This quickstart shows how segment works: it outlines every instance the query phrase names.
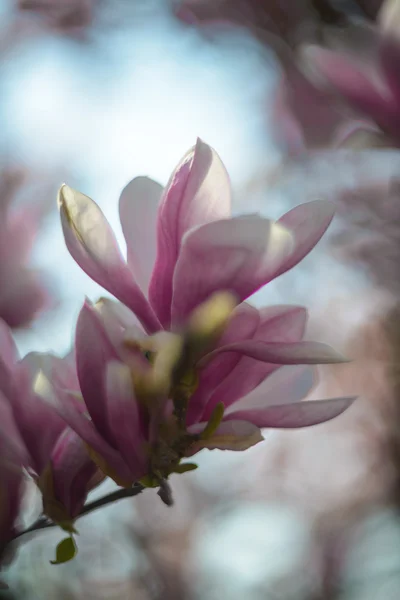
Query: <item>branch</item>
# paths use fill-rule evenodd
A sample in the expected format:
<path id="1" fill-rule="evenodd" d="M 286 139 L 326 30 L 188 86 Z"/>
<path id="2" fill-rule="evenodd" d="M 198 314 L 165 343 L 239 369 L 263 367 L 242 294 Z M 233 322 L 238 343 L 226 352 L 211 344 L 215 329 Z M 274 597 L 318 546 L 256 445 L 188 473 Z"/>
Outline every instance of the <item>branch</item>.
<path id="1" fill-rule="evenodd" d="M 144 487 L 140 485 L 135 485 L 134 487 L 126 489 L 120 489 L 85 505 L 78 516 L 76 517 L 77 519 L 102 507 L 122 499 L 136 496 L 143 491 Z M 47 519 L 47 517 L 41 517 L 28 528 L 17 533 L 11 541 L 13 541 L 22 536 L 29 533 L 56 526 L 57 524 Z"/>

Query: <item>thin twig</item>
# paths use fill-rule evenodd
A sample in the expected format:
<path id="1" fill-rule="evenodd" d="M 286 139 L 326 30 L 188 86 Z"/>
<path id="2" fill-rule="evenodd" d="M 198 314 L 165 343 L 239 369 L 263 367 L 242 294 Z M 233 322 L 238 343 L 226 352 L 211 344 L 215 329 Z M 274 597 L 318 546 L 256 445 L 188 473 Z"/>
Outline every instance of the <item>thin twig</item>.
<path id="1" fill-rule="evenodd" d="M 77 519 L 102 507 L 123 499 L 136 496 L 143 491 L 144 487 L 140 485 L 135 485 L 134 487 L 126 489 L 127 488 L 120 489 L 85 505 L 79 515 L 76 517 Z M 40 517 L 36 522 L 26 529 L 19 532 L 15 535 L 12 541 L 26 534 L 56 526 L 57 524 L 49 520 L 45 517 Z"/>

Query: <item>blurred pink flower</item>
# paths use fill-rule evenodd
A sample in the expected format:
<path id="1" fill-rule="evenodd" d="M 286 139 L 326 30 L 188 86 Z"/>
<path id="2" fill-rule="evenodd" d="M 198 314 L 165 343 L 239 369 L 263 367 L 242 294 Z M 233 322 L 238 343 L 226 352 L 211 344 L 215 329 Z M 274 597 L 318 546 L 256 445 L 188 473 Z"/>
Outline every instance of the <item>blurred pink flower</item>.
<path id="1" fill-rule="evenodd" d="M 22 497 L 23 481 L 23 466 L 28 464 L 28 454 L 14 422 L 10 405 L 8 400 L 0 390 L 0 469 L 1 491 L 0 514 L 0 562 L 6 545 L 12 538 L 15 532 L 16 521 L 18 516 Z"/>
<path id="2" fill-rule="evenodd" d="M 28 453 L 15 423 L 10 402 L 10 397 L 13 391 L 11 387 L 8 372 L 10 366 L 11 339 L 5 325 L 0 322 L 0 479 L 1 483 L 0 496 L 0 558 L 7 543 L 13 536 L 21 502 L 23 482 L 23 467 L 29 466 L 29 458 Z"/>
<path id="3" fill-rule="evenodd" d="M 90 482 L 96 471 L 96 467 L 89 457 L 83 442 L 47 404 L 43 402 L 42 396 L 34 391 L 36 385 L 40 387 L 40 377 L 46 376 L 49 381 L 56 381 L 59 385 L 71 390 L 77 390 L 77 378 L 68 359 L 61 359 L 50 355 L 33 353 L 19 360 L 11 332 L 4 323 L 0 322 L 1 355 L 0 360 L 0 389 L 6 398 L 15 424 L 14 428 L 23 441 L 29 457 L 26 466 L 43 494 L 43 508 L 45 513 L 57 523 L 67 525 L 80 511 L 85 501 Z"/>
<path id="4" fill-rule="evenodd" d="M 317 70 L 320 76 L 352 107 L 363 115 L 368 117 L 388 136 L 398 144 L 400 143 L 400 76 L 398 68 L 400 57 L 400 42 L 389 36 L 382 36 L 378 43 L 376 63 L 367 62 L 365 56 L 361 55 L 358 60 L 353 56 L 314 46 L 308 47 L 303 53 L 304 59 Z"/>
<path id="5" fill-rule="evenodd" d="M 128 264 L 123 260 L 112 232 L 100 209 L 90 198 L 63 185 L 60 191 L 60 212 L 66 244 L 72 256 L 89 275 L 131 309 L 136 316 L 103 300 L 95 307 L 86 302 L 79 316 L 76 333 L 76 359 L 80 387 L 91 421 L 71 404 L 68 393 L 56 392 L 52 400 L 66 421 L 93 449 L 99 466 L 117 481 L 131 483 L 149 470 L 166 476 L 179 466 L 179 460 L 203 448 L 244 449 L 262 439 L 259 427 L 304 427 L 331 419 L 350 406 L 352 398 L 339 398 L 326 401 L 299 402 L 313 386 L 313 371 L 306 364 L 342 362 L 343 357 L 324 344 L 302 341 L 307 313 L 302 307 L 278 306 L 259 311 L 244 301 L 269 281 L 296 265 L 315 246 L 333 218 L 332 204 L 316 201 L 297 207 L 274 222 L 256 215 L 230 217 L 230 180 L 216 152 L 199 140 L 177 166 L 163 194 L 160 186 L 147 178 L 136 178 L 123 191 L 120 200 L 121 221 L 128 248 Z"/>
<path id="6" fill-rule="evenodd" d="M 323 145 L 345 145 L 350 147 L 389 146 L 398 145 L 400 140 L 400 78 L 397 67 L 400 56 L 400 41 L 398 33 L 399 6 L 397 2 L 387 1 L 383 5 L 379 14 L 379 25 L 371 25 L 363 21 L 349 25 L 340 32 L 326 34 L 325 41 L 329 48 L 312 45 L 304 45 L 300 53 L 300 60 L 297 66 L 289 61 L 284 61 L 286 72 L 279 87 L 274 104 L 276 138 L 281 142 L 287 143 L 292 153 Z"/>
<path id="7" fill-rule="evenodd" d="M 28 11 L 41 16 L 48 26 L 61 30 L 66 31 L 81 29 L 88 27 L 92 22 L 94 9 L 99 0 L 17 0 L 18 8 L 22 11 Z"/>
<path id="8" fill-rule="evenodd" d="M 287 61 L 285 71 L 282 75 L 272 102 L 271 126 L 275 142 L 287 155 L 295 158 L 308 151 L 332 145 L 335 138 L 335 134 L 346 120 L 346 116 L 335 105 L 333 97 L 327 91 L 319 89 L 307 76 L 299 65 L 292 61 Z"/>
<path id="9" fill-rule="evenodd" d="M 217 25 L 222 23 L 243 26 L 247 27 L 267 43 L 274 42 L 269 34 L 282 38 L 293 46 L 301 39 L 318 37 L 323 27 L 335 25 L 342 26 L 352 17 L 362 17 L 370 19 L 374 19 L 383 0 L 354 0 L 350 2 L 336 2 L 332 0 L 299 0 L 295 2 L 288 0 L 172 0 L 177 17 L 184 22 L 194 25 Z"/>
<path id="10" fill-rule="evenodd" d="M 39 224 L 43 213 L 43 207 L 38 203 L 14 204 L 14 197 L 22 182 L 21 173 L 3 170 L 0 189 L 0 317 L 12 328 L 27 326 L 50 302 L 49 295 L 41 280 L 40 274 L 28 266 L 28 261 L 37 236 Z"/>

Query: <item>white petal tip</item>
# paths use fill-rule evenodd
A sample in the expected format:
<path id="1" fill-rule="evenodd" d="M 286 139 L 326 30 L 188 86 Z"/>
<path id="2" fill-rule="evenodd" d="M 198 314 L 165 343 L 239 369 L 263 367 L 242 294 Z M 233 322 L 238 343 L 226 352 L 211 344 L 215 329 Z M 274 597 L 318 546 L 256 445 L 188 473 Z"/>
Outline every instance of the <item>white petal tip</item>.
<path id="1" fill-rule="evenodd" d="M 71 199 L 71 195 L 75 194 L 74 193 L 74 190 L 66 184 L 64 182 L 60 187 L 58 193 L 57 201 L 59 209 L 64 209 L 67 202 Z"/>

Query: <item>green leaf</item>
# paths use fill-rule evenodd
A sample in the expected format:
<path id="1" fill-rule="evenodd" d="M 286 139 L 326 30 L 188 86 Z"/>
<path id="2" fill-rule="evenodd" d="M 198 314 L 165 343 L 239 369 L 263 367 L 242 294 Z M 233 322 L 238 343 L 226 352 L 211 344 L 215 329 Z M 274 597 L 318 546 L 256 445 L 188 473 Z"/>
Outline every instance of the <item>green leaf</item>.
<path id="1" fill-rule="evenodd" d="M 204 440 L 210 438 L 218 428 L 222 420 L 224 413 L 224 406 L 222 402 L 219 402 L 215 407 L 212 413 L 207 425 L 203 431 L 200 435 L 200 439 Z"/>
<path id="2" fill-rule="evenodd" d="M 76 556 L 77 552 L 77 547 L 73 538 L 69 537 L 64 539 L 57 545 L 56 552 L 56 561 L 50 561 L 50 563 L 54 565 L 58 564 L 62 564 L 67 562 L 71 560 Z"/>
<path id="3" fill-rule="evenodd" d="M 180 474 L 198 469 L 198 465 L 194 463 L 182 463 L 184 464 L 180 464 L 175 467 L 174 472 Z"/>

